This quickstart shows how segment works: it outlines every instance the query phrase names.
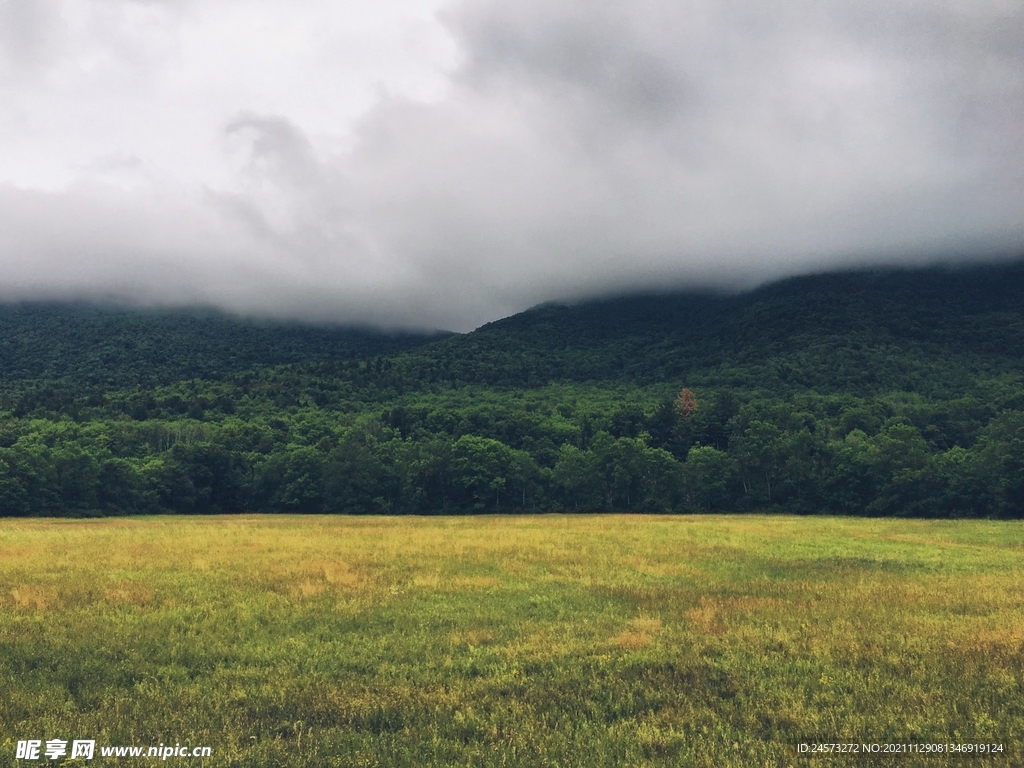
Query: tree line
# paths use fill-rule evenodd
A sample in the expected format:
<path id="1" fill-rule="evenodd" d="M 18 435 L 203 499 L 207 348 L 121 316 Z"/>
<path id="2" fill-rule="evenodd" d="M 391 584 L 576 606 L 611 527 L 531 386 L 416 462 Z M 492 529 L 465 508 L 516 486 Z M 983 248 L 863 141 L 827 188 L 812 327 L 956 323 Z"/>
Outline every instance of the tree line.
<path id="1" fill-rule="evenodd" d="M 684 512 L 774 510 L 805 513 L 971 517 L 1024 517 L 1024 410 L 1013 407 L 1024 393 L 1017 382 L 1000 382 L 994 391 L 936 403 L 899 393 L 873 398 L 805 393 L 787 400 L 731 390 L 684 392 L 678 397 L 640 388 L 631 392 L 566 385 L 523 399 L 484 389 L 458 397 L 421 395 L 388 408 L 339 410 L 308 404 L 281 409 L 266 401 L 225 411 L 182 404 L 181 411 L 203 412 L 203 418 L 139 419 L 123 416 L 86 419 L 6 418 L 0 436 L 0 507 L 6 515 L 110 515 L 152 513 L 228 513 L 248 511 L 437 514 L 543 512 Z"/>

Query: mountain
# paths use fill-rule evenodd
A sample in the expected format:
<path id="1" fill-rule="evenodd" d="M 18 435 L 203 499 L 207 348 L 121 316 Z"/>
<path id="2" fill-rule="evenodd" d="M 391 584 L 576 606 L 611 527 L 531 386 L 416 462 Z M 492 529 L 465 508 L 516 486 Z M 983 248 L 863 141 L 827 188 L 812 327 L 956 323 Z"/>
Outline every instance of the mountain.
<path id="1" fill-rule="evenodd" d="M 68 515 L 257 511 L 458 514 L 480 512 L 753 510 L 840 514 L 1024 517 L 1024 261 L 971 267 L 846 272 L 793 278 L 743 293 L 669 293 L 606 298 L 569 305 L 546 304 L 464 334 L 388 334 L 367 330 L 250 322 L 217 314 L 144 313 L 76 306 L 37 305 L 0 308 L 0 515 Z"/>
<path id="2" fill-rule="evenodd" d="M 809 388 L 830 391 L 928 390 L 947 386 L 973 371 L 1019 371 L 1024 360 L 1024 262 L 944 269 L 866 271 L 796 277 L 741 294 L 682 293 L 626 296 L 571 305 L 545 305 L 405 354 L 409 370 L 426 371 L 431 379 L 453 383 L 530 387 L 557 381 L 612 381 L 645 384 L 682 380 L 715 385 L 750 386 L 786 390 Z"/>
<path id="3" fill-rule="evenodd" d="M 448 333 L 385 332 L 366 328 L 248 320 L 209 310 L 201 312 L 128 310 L 78 304 L 30 303 L 0 305 L 0 382 L 70 380 L 83 387 L 111 389 L 165 384 L 184 379 L 207 379 L 279 365 L 353 359 L 393 354 L 436 340 Z"/>

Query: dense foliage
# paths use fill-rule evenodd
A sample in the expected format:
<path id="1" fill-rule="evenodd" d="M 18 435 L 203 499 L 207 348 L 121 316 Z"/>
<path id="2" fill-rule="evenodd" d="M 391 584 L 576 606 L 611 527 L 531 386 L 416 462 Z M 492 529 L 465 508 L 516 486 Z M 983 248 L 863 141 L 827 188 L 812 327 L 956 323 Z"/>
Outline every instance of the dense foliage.
<path id="1" fill-rule="evenodd" d="M 676 511 L 782 509 L 804 513 L 1018 517 L 1024 515 L 1024 263 L 959 269 L 836 274 L 793 279 L 741 295 L 681 294 L 610 299 L 573 306 L 546 305 L 466 334 L 437 338 L 249 323 L 227 318 L 45 306 L 0 311 L 0 510 L 7 515 L 81 515 L 153 512 L 332 511 L 428 514 L 562 510 Z"/>
<path id="2" fill-rule="evenodd" d="M 284 364 L 356 358 L 400 352 L 450 334 L 386 333 L 371 329 L 245 321 L 216 312 L 129 311 L 85 305 L 19 304 L 0 306 L 0 381 L 68 382 L 73 394 L 96 388 L 111 390 L 134 386 L 150 386 L 194 378 L 219 378 L 225 375 Z"/>

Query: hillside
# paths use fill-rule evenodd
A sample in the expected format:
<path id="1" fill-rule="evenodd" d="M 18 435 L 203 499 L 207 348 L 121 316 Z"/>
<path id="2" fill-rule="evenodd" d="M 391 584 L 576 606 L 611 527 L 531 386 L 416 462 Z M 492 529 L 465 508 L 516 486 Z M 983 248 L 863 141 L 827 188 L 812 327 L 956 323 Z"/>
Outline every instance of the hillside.
<path id="1" fill-rule="evenodd" d="M 214 314 L 139 313 L 80 307 L 6 307 L 0 314 L 0 514 L 90 515 L 146 512 L 327 511 L 434 514 L 475 512 L 776 510 L 839 514 L 1024 517 L 1024 262 L 968 268 L 843 273 L 796 278 L 735 295 L 685 293 L 611 298 L 570 305 L 544 305 L 465 334 L 433 336 L 245 322 Z"/>
<path id="2" fill-rule="evenodd" d="M 43 381 L 50 382 L 71 381 L 82 387 L 109 389 L 166 384 L 183 379 L 212 378 L 284 364 L 354 359 L 398 353 L 448 335 L 444 333 L 382 332 L 374 329 L 248 320 L 209 310 L 203 312 L 130 310 L 80 304 L 30 303 L 0 305 L 0 382 Z"/>
<path id="3" fill-rule="evenodd" d="M 557 381 L 618 381 L 647 384 L 683 379 L 710 384 L 845 391 L 894 389 L 932 389 L 949 385 L 951 372 L 1024 370 L 1024 262 L 1005 265 L 968 268 L 843 273 L 794 278 L 739 295 L 689 294 L 640 295 L 588 302 L 572 306 L 546 305 L 484 326 L 473 333 L 424 347 L 408 356 L 413 368 L 428 370 L 437 380 L 522 387 Z"/>

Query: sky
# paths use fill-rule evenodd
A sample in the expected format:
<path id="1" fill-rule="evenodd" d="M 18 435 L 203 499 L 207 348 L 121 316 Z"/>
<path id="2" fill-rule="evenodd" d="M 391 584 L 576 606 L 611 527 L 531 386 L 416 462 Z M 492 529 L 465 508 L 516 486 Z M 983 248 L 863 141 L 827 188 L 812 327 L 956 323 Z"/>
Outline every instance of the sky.
<path id="1" fill-rule="evenodd" d="M 861 265 L 924 264 L 1024 256 L 1024 6 L 1017 0 L 758 0 L 516 0 L 374 0 L 0 0 L 0 300 L 80 299 L 157 306 L 203 305 L 248 315 L 464 331 L 542 302 L 637 290 L 697 287 L 744 288 L 784 276 Z"/>

